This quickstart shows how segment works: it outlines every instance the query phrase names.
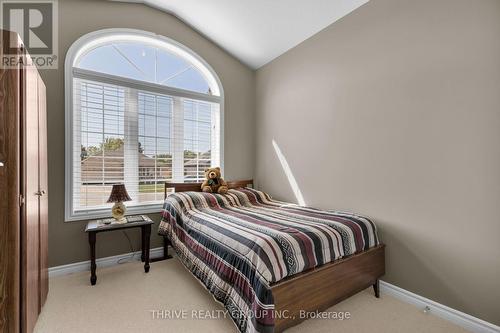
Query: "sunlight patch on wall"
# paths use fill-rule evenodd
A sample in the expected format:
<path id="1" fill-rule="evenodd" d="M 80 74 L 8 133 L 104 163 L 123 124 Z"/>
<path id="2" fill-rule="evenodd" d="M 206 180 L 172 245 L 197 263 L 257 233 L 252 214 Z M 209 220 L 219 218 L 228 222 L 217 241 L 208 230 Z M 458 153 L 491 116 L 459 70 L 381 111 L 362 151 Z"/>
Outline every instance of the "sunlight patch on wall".
<path id="1" fill-rule="evenodd" d="M 299 187 L 295 178 L 285 157 L 281 151 L 275 140 L 273 138 L 272 143 L 274 148 L 277 156 L 280 162 L 284 172 L 287 178 L 296 198 L 299 205 L 304 206 L 306 205 L 305 201 Z"/>

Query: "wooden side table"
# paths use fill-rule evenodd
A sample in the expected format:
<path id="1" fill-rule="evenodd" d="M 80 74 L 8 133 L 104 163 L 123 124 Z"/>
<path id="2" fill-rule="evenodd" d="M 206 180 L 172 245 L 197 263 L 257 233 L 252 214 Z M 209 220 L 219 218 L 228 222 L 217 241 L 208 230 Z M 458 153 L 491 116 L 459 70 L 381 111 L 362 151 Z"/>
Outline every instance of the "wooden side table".
<path id="1" fill-rule="evenodd" d="M 95 248 L 96 242 L 96 237 L 97 233 L 134 228 L 141 228 L 142 241 L 141 260 L 144 264 L 144 269 L 147 274 L 150 269 L 150 260 L 149 256 L 150 250 L 150 243 L 151 225 L 155 223 L 146 215 L 136 215 L 134 216 L 130 216 L 124 217 L 130 222 L 122 223 L 117 223 L 105 224 L 106 221 L 112 221 L 115 219 L 102 219 L 89 221 L 85 230 L 88 234 L 90 248 L 91 266 L 91 275 L 90 279 L 91 285 L 95 285 L 97 280 L 96 271 L 96 252 Z"/>

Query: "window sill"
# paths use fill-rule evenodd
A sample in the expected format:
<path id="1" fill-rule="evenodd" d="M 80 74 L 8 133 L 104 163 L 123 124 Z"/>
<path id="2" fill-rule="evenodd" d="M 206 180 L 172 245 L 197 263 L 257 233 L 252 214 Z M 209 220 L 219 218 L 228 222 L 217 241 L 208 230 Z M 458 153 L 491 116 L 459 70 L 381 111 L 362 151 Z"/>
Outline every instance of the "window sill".
<path id="1" fill-rule="evenodd" d="M 111 207 L 107 207 L 105 208 L 93 209 L 76 211 L 65 215 L 65 222 L 69 222 L 86 221 L 94 219 L 107 218 L 111 217 Z M 153 204 L 127 207 L 126 215 L 133 215 L 153 213 L 160 213 L 163 207 L 163 203 L 159 203 L 157 204 Z"/>

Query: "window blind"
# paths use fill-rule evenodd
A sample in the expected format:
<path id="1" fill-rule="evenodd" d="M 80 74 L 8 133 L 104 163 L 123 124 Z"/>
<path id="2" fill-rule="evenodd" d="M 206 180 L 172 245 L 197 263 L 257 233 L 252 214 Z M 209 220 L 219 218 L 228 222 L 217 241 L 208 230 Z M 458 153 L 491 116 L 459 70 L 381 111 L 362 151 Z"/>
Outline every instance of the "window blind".
<path id="1" fill-rule="evenodd" d="M 106 203 L 113 184 L 124 183 L 132 200 L 127 206 L 137 206 L 162 203 L 165 182 L 198 182 L 204 178 L 204 169 L 211 166 L 218 166 L 220 162 L 220 112 L 218 103 L 165 94 L 75 77 L 73 81 L 73 166 L 72 170 L 73 206 L 74 212 L 103 208 L 111 205 Z"/>

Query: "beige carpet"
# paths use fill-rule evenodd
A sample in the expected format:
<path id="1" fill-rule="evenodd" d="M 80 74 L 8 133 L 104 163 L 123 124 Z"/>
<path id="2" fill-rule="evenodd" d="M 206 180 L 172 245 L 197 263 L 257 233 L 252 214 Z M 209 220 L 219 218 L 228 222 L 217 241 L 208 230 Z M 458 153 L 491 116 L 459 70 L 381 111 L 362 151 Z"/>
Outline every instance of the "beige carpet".
<path id="1" fill-rule="evenodd" d="M 223 309 L 177 260 L 152 263 L 150 274 L 145 274 L 141 263 L 133 262 L 99 270 L 97 285 L 90 286 L 88 273 L 78 273 L 51 279 L 49 296 L 35 329 L 35 333 L 71 333 L 138 332 L 142 333 L 153 332 L 237 332 L 229 318 L 213 319 L 209 317 Z M 370 332 L 420 332 L 424 333 L 441 332 L 467 332 L 461 328 L 430 314 L 425 314 L 419 309 L 383 294 L 380 299 L 375 299 L 370 288 L 333 307 L 329 311 L 350 313 L 350 319 L 310 319 L 286 332 L 351 332 L 355 333 Z M 186 315 L 187 319 L 171 319 L 158 317 L 168 315 L 181 317 Z M 199 317 L 205 315 L 206 319 L 192 319 L 193 310 Z"/>

